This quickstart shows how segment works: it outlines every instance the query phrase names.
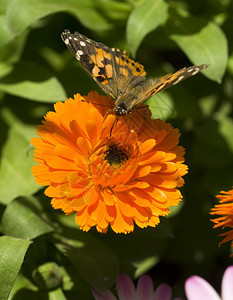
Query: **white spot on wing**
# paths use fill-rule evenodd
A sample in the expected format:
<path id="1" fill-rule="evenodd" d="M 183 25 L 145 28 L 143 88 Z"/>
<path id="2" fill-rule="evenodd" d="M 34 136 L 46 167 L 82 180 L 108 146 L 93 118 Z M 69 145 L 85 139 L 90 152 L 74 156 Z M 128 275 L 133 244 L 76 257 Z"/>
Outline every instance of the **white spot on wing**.
<path id="1" fill-rule="evenodd" d="M 79 60 L 80 60 L 80 55 L 78 50 L 76 53 L 76 59 Z"/>
<path id="2" fill-rule="evenodd" d="M 181 81 L 182 79 L 183 81 L 184 76 L 183 75 L 179 77 L 178 78 L 174 83 L 173 81 L 173 85 L 174 85 Z"/>
<path id="3" fill-rule="evenodd" d="M 82 41 L 80 41 L 80 45 L 82 46 L 86 46 L 86 43 Z"/>
<path id="4" fill-rule="evenodd" d="M 197 74 L 199 71 L 199 69 L 197 68 L 195 69 L 194 70 L 192 74 L 193 75 Z"/>
<path id="5" fill-rule="evenodd" d="M 66 45 L 69 45 L 69 39 L 67 39 L 69 38 L 65 39 L 65 41 L 64 41 Z"/>
<path id="6" fill-rule="evenodd" d="M 189 73 L 193 72 L 193 70 L 195 69 L 191 68 L 186 71 Z"/>

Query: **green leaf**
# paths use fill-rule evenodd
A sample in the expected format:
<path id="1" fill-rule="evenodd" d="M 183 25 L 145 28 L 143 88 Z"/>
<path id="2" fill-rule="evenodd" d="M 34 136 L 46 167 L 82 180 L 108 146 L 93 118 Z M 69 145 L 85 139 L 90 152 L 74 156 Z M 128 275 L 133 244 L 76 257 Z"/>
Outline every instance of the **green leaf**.
<path id="1" fill-rule="evenodd" d="M 227 41 L 225 35 L 221 29 L 215 24 L 211 22 L 207 22 L 202 19 L 190 16 L 186 17 L 182 17 L 175 14 L 171 16 L 167 25 L 167 29 L 171 39 L 178 44 L 178 45 L 184 52 L 192 62 L 197 65 L 202 64 L 207 64 L 208 68 L 202 73 L 209 78 L 220 83 L 226 69 L 227 62 L 228 56 L 228 52 Z"/>
<path id="2" fill-rule="evenodd" d="M 14 35 L 18 35 L 38 20 L 44 17 L 55 13 L 64 11 L 69 13 L 73 15 L 85 26 L 91 29 L 96 30 L 106 30 L 111 28 L 111 25 L 107 21 L 98 11 L 95 7 L 94 2 L 90 0 L 65 0 L 15 0 L 10 3 L 8 7 L 7 13 L 8 25 L 14 34 Z"/>
<path id="3" fill-rule="evenodd" d="M 5 76 L 12 72 L 13 69 L 13 65 L 11 64 L 6 63 L 2 62 L 0 62 L 0 78 Z"/>
<path id="4" fill-rule="evenodd" d="M 1 27 L 0 36 L 0 48 L 2 47 L 12 40 L 13 38 L 12 32 L 11 32 L 9 27 L 7 25 L 6 19 L 5 15 L 0 15 L 0 29 Z"/>
<path id="5" fill-rule="evenodd" d="M 146 257 L 146 258 L 141 260 L 134 263 L 133 262 L 133 266 L 135 267 L 135 278 L 137 278 L 139 277 L 151 269 L 158 263 L 159 259 L 160 258 L 156 256 L 152 256 L 150 257 Z"/>
<path id="6" fill-rule="evenodd" d="M 2 220 L 2 229 L 4 234 L 24 239 L 32 239 L 44 234 L 51 232 L 53 228 L 39 216 L 43 213 L 37 209 L 33 203 L 37 200 L 34 198 L 26 198 L 20 197 L 9 203 L 4 212 Z"/>
<path id="7" fill-rule="evenodd" d="M 4 45 L 8 43 L 13 37 L 12 33 L 10 29 L 7 24 L 6 17 L 6 11 L 7 7 L 9 4 L 10 0 L 1 0 L 0 7 L 0 29 L 1 27 L 0 36 L 0 48 Z"/>
<path id="8" fill-rule="evenodd" d="M 23 289 L 25 292 L 26 290 L 28 291 L 31 289 L 35 290 L 34 291 L 38 288 L 34 285 L 33 285 L 31 281 L 22 274 L 22 272 L 20 272 L 17 277 L 15 281 L 9 297 L 9 300 L 15 299 L 14 300 L 18 299 L 16 295 L 20 293 L 22 293 Z M 22 299 L 30 299 L 26 297 L 25 297 Z M 34 297 L 33 300 L 36 300 Z"/>
<path id="9" fill-rule="evenodd" d="M 11 0 L 1 0 L 0 9 L 0 14 L 5 14 L 6 12 L 7 6 Z"/>
<path id="10" fill-rule="evenodd" d="M 1 79 L 0 84 L 0 90 L 7 93 L 17 96 L 36 101 L 49 102 L 54 102 L 66 99 L 66 94 L 61 84 L 58 79 L 53 76 L 51 72 L 44 67 L 41 66 L 32 62 L 22 61 L 16 65 L 14 70 L 12 73 Z"/>
<path id="11" fill-rule="evenodd" d="M 0 29 L 1 27 L 0 36 L 0 48 L 4 47 L 6 45 L 10 42 L 11 42 L 14 44 L 16 39 L 14 34 L 11 30 L 11 28 L 7 25 L 9 25 L 7 21 L 7 17 L 6 15 L 7 9 L 11 1 L 12 0 L 1 0 L 0 5 Z M 14 47 L 13 51 L 7 53 L 14 56 L 14 51 L 16 50 Z M 1 58 L 1 52 L 0 54 L 0 60 Z"/>
<path id="12" fill-rule="evenodd" d="M 0 169 L 0 202 L 3 204 L 7 204 L 16 197 L 20 195 L 30 195 L 39 189 L 39 187 L 34 180 L 31 172 L 31 168 L 34 164 L 32 156 L 32 151 L 29 152 L 30 141 L 28 137 L 31 132 L 31 137 L 35 129 L 30 127 L 30 131 L 26 126 L 20 125 L 22 126 L 16 126 L 13 128 L 9 129 L 8 134 L 7 140 L 2 150 L 2 157 Z"/>
<path id="13" fill-rule="evenodd" d="M 155 95 L 153 96 L 148 100 L 145 102 L 148 104 L 152 114 L 152 118 L 155 119 L 159 118 L 160 119 L 165 120 L 169 118 L 174 112 L 174 105 L 170 96 L 165 90 L 163 93 L 162 91 L 159 95 Z"/>
<path id="14" fill-rule="evenodd" d="M 105 15 L 114 20 L 123 20 L 127 19 L 128 15 L 129 14 L 131 10 L 131 6 L 129 3 L 125 2 L 121 2 L 105 0 L 94 0 L 96 4 L 99 8 L 101 12 L 103 11 Z"/>
<path id="15" fill-rule="evenodd" d="M 93 237 L 89 234 L 75 231 L 76 233 L 73 238 L 66 238 L 59 236 L 56 245 L 57 248 L 71 261 L 73 265 L 83 278 L 88 281 L 91 286 L 97 289 L 102 292 L 104 292 L 112 286 L 116 279 L 118 272 L 118 263 L 117 259 L 114 254 L 99 241 Z"/>
<path id="16" fill-rule="evenodd" d="M 18 273 L 22 264 L 27 250 L 31 242 L 26 240 L 23 240 L 7 236 L 2 236 L 0 239 L 0 245 L 1 243 L 0 252 L 0 294 L 2 300 L 7 300 L 10 292 L 16 279 Z"/>
<path id="17" fill-rule="evenodd" d="M 12 64 L 12 65 L 20 61 L 22 56 L 22 53 L 24 49 L 28 35 L 28 33 L 26 30 L 24 33 L 17 37 L 14 37 L 11 32 L 12 37 L 9 41 L 9 39 L 5 39 L 7 40 L 7 44 L 2 41 L 0 43 L 2 47 L 0 49 L 0 61 L 4 62 L 6 64 Z M 3 36 L 2 39 L 4 39 Z M 0 34 L 1 36 L 1 32 Z"/>
<path id="18" fill-rule="evenodd" d="M 167 15 L 168 5 L 164 0 L 144 0 L 140 5 L 136 6 L 130 15 L 128 20 L 126 32 L 127 39 L 129 46 L 131 52 L 134 57 L 137 50 L 144 37 L 150 32 L 160 25 L 165 19 Z"/>

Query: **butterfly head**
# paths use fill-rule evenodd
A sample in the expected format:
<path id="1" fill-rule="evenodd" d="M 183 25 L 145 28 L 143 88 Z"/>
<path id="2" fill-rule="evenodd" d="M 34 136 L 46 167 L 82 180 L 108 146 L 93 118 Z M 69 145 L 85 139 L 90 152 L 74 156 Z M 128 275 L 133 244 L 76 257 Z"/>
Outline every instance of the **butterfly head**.
<path id="1" fill-rule="evenodd" d="M 128 112 L 128 110 L 124 101 L 120 102 L 114 109 L 114 113 L 117 115 L 115 116 L 125 116 Z"/>

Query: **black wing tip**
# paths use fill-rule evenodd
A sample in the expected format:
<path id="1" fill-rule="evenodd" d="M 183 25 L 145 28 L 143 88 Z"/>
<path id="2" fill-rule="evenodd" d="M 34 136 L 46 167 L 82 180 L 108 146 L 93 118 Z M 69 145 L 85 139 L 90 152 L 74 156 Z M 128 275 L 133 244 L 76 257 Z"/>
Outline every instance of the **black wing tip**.
<path id="1" fill-rule="evenodd" d="M 66 40 L 70 35 L 71 34 L 69 30 L 67 29 L 65 29 L 61 34 L 61 38 L 64 40 Z"/>
<path id="2" fill-rule="evenodd" d="M 208 66 L 207 64 L 203 64 L 198 66 L 200 69 L 201 70 L 209 67 Z"/>
<path id="3" fill-rule="evenodd" d="M 209 66 L 206 64 L 203 64 L 199 65 L 194 65 L 187 67 L 182 68 L 184 69 L 180 69 L 186 72 L 194 75 L 199 72 L 202 71 L 202 70 L 207 68 Z"/>
<path id="4" fill-rule="evenodd" d="M 85 37 L 77 31 L 76 31 L 73 33 L 71 33 L 69 29 L 63 29 L 65 30 L 61 33 L 61 37 L 64 41 L 65 40 L 70 37 L 74 37 L 79 38 Z"/>
<path id="5" fill-rule="evenodd" d="M 206 68 L 209 66 L 206 64 L 203 64 L 199 65 L 194 65 L 187 67 L 183 68 L 186 69 L 196 69 L 201 70 Z"/>

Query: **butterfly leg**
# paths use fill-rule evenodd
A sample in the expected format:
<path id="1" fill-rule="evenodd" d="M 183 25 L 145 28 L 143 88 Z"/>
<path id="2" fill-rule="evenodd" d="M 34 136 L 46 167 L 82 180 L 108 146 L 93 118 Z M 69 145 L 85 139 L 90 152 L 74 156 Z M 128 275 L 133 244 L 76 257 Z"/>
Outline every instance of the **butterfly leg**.
<path id="1" fill-rule="evenodd" d="M 110 108 L 106 113 L 102 121 L 102 124 L 104 122 L 108 115 L 113 113 L 113 112 Z M 110 132 L 110 136 L 111 138 L 113 128 L 118 119 L 118 116 L 116 116 L 114 121 L 111 127 Z"/>
<path id="2" fill-rule="evenodd" d="M 144 104 L 146 105 L 136 106 L 135 107 L 134 109 L 139 109 L 148 107 L 150 105 Z"/>
<path id="3" fill-rule="evenodd" d="M 109 109 L 104 116 L 103 121 L 102 119 L 102 124 L 104 122 L 108 115 L 112 113 L 112 110 Z"/>
<path id="4" fill-rule="evenodd" d="M 129 116 L 131 121 L 132 129 L 131 131 L 135 131 L 135 126 L 133 117 L 132 112 L 129 112 Z M 127 123 L 127 121 L 125 122 Z M 129 124 L 127 124 L 127 125 L 128 125 Z"/>

